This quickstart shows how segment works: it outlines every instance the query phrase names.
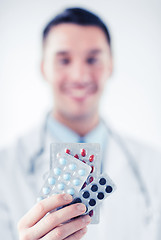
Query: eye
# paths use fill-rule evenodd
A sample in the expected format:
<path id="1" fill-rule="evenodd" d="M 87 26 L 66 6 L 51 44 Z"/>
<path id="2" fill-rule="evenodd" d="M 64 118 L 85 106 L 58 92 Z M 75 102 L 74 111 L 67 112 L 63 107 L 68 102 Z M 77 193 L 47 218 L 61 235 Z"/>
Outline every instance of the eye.
<path id="1" fill-rule="evenodd" d="M 59 63 L 63 65 L 66 65 L 70 63 L 70 59 L 68 58 L 61 58 L 63 59 L 59 59 Z"/>
<path id="2" fill-rule="evenodd" d="M 94 57 L 91 57 L 87 59 L 87 63 L 91 65 L 96 63 L 98 60 L 98 59 Z"/>

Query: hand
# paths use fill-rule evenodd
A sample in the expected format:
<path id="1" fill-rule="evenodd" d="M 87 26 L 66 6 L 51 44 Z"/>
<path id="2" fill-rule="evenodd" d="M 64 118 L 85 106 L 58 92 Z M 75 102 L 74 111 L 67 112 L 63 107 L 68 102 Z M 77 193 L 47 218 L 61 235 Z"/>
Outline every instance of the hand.
<path id="1" fill-rule="evenodd" d="M 67 194 L 57 194 L 59 195 L 52 196 L 43 200 L 38 203 L 25 215 L 21 219 L 18 224 L 19 240 L 36 240 L 40 239 L 47 240 L 60 240 L 64 239 L 69 240 L 74 240 L 81 239 L 84 234 L 85 234 L 87 230 L 86 226 L 90 223 L 90 218 L 88 215 L 79 217 L 70 221 L 67 221 L 82 214 L 86 212 L 86 208 L 84 204 L 80 203 L 73 204 L 53 212 L 45 216 L 47 213 L 57 208 L 70 203 L 72 200 L 72 196 Z"/>

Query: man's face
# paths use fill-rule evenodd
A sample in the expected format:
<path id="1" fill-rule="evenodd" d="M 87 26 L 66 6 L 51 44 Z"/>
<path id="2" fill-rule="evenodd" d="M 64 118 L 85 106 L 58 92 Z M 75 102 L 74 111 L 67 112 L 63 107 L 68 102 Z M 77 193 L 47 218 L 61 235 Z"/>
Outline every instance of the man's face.
<path id="1" fill-rule="evenodd" d="M 75 24 L 59 24 L 51 29 L 45 43 L 43 55 L 42 67 L 42 71 L 45 78 L 51 85 L 54 96 L 54 112 L 70 119 L 78 119 L 87 118 L 97 113 L 100 97 L 104 88 L 106 81 L 110 75 L 112 70 L 112 62 L 110 49 L 104 32 L 98 27 L 94 26 L 82 26 Z"/>

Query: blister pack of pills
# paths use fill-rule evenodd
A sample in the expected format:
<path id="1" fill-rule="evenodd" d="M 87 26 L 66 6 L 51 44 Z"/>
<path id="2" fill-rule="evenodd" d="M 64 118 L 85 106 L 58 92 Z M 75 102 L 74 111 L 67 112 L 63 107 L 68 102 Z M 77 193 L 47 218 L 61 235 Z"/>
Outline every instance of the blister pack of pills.
<path id="1" fill-rule="evenodd" d="M 91 171 L 91 167 L 83 162 L 78 160 L 72 156 L 66 153 L 61 153 L 63 154 L 59 154 L 55 160 L 55 163 L 48 176 L 43 187 L 42 187 L 38 201 L 54 194 L 65 193 L 71 194 L 73 197 L 78 194 L 84 183 L 89 175 Z"/>
<path id="2" fill-rule="evenodd" d="M 79 192 L 78 196 L 73 200 L 73 203 L 82 203 L 86 205 L 86 212 L 85 214 L 89 213 L 89 215 L 91 214 L 93 209 L 97 206 L 112 193 L 115 191 L 116 187 L 112 180 L 106 175 L 108 174 L 102 174 L 98 177 L 91 183 Z"/>
<path id="3" fill-rule="evenodd" d="M 68 193 L 72 195 L 74 200 L 72 203 L 81 202 L 85 204 L 87 208 L 87 210 L 85 214 L 89 214 L 92 218 L 91 224 L 92 223 L 96 224 L 99 223 L 100 212 L 99 203 L 115 190 L 115 186 L 111 179 L 106 175 L 100 175 L 101 156 L 100 151 L 100 145 L 96 143 L 52 143 L 50 147 L 50 172 L 41 190 L 37 201 L 39 201 L 52 195 L 63 193 Z M 111 186 L 111 192 L 109 191 Z"/>
<path id="4" fill-rule="evenodd" d="M 100 144 L 96 143 L 53 143 L 51 144 L 50 153 L 51 157 L 50 162 L 50 169 L 52 169 L 55 164 L 56 159 L 62 155 L 62 154 L 66 153 L 85 163 L 90 166 L 91 166 L 91 170 L 89 175 L 87 179 L 84 183 L 82 187 L 83 188 L 84 188 L 100 175 L 101 167 L 101 159 Z M 95 224 L 99 223 L 100 215 L 100 209 L 98 205 L 90 214 L 92 218 L 91 224 Z"/>

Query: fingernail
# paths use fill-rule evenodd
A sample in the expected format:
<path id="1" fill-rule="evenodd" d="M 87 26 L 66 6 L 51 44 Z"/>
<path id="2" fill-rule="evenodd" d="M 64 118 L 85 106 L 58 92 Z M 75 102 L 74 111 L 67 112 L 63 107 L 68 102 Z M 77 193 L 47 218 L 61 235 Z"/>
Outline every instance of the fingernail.
<path id="1" fill-rule="evenodd" d="M 72 201 L 72 196 L 70 194 L 66 194 L 63 196 L 64 200 L 68 201 Z"/>
<path id="2" fill-rule="evenodd" d="M 84 204 L 78 204 L 77 207 L 78 210 L 82 212 L 84 212 L 86 208 Z"/>
<path id="3" fill-rule="evenodd" d="M 91 219 L 89 215 L 85 215 L 87 216 L 82 217 L 82 221 L 85 223 L 90 223 Z"/>

